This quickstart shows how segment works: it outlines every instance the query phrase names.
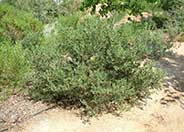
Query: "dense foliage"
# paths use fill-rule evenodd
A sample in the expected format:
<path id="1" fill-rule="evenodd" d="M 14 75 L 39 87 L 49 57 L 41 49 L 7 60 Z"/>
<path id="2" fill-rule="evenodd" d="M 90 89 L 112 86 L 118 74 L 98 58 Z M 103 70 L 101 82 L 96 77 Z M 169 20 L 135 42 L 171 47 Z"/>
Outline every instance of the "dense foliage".
<path id="1" fill-rule="evenodd" d="M 26 48 L 32 45 L 29 44 L 37 44 L 37 42 L 40 42 L 42 29 L 42 23 L 36 19 L 30 14 L 23 11 L 21 11 L 7 4 L 0 4 L 0 95 L 1 99 L 4 99 L 9 95 L 16 91 L 15 89 L 21 88 L 24 84 L 25 82 L 25 78 L 29 70 L 29 66 L 27 58 L 25 57 L 25 53 L 26 51 L 22 48 Z M 31 42 L 28 40 L 32 38 L 32 36 L 36 36 L 35 38 L 31 40 Z"/>
<path id="2" fill-rule="evenodd" d="M 183 12 L 184 8 L 184 0 L 165 0 L 165 4 L 163 4 L 163 8 L 166 12 L 166 13 L 169 18 L 169 26 L 172 26 L 174 29 L 176 33 L 184 32 L 184 10 Z"/>
<path id="3" fill-rule="evenodd" d="M 35 34 L 37 34 L 37 35 L 41 33 L 43 28 L 42 23 L 36 19 L 30 14 L 23 11 L 21 11 L 8 4 L 0 4 L 0 43 L 7 41 L 14 44 L 23 40 L 28 36 Z"/>
<path id="4" fill-rule="evenodd" d="M 92 12 L 94 12 L 96 9 L 96 5 L 101 5 L 101 8 L 100 13 L 103 15 L 107 14 L 107 13 L 112 11 L 114 10 L 118 11 L 122 10 L 127 12 L 131 14 L 136 14 L 141 13 L 145 11 L 153 11 L 159 4 L 160 0 L 92 0 L 84 0 L 82 3 L 81 9 L 85 9 L 92 8 Z"/>
<path id="5" fill-rule="evenodd" d="M 95 1 L 88 0 L 84 0 L 81 5 L 81 9 L 83 10 L 90 9 L 93 14 L 96 10 L 96 8 L 100 8 L 99 13 L 102 15 L 106 15 L 110 12 L 112 13 L 117 11 L 119 12 L 123 12 L 126 14 L 142 15 L 142 12 L 148 12 L 152 14 L 151 21 L 157 28 L 165 28 L 171 31 L 167 31 L 173 34 L 174 31 L 175 35 L 179 32 L 183 32 L 183 24 L 184 16 L 183 12 L 184 6 L 184 0 L 93 0 Z"/>
<path id="6" fill-rule="evenodd" d="M 140 97 L 147 95 L 150 88 L 157 87 L 160 82 L 161 74 L 159 70 L 152 65 L 151 60 L 147 62 L 144 66 L 141 66 L 141 62 L 145 59 L 146 56 L 152 55 L 152 52 L 158 53 L 163 47 L 158 33 L 152 33 L 146 30 L 141 30 L 135 31 L 133 25 L 127 25 L 118 30 L 113 29 L 113 25 L 95 18 L 88 18 L 74 26 L 64 26 L 60 29 L 56 38 L 55 44 L 39 47 L 33 52 L 32 61 L 34 68 L 34 75 L 32 75 L 32 81 L 33 85 L 31 88 L 30 94 L 37 99 L 52 100 L 59 100 L 69 105 L 74 104 L 82 105 L 88 110 L 92 110 L 97 111 L 111 108 L 111 104 L 117 107 L 128 101 L 129 103 Z M 145 38 L 148 33 L 152 36 L 145 39 Z"/>
<path id="7" fill-rule="evenodd" d="M 43 22 L 47 22 L 54 18 L 58 15 L 57 12 L 57 4 L 52 0 L 5 0 L 3 1 L 13 6 L 17 7 L 17 8 L 25 11 L 30 12 Z"/>
<path id="8" fill-rule="evenodd" d="M 79 9 L 80 5 L 80 0 L 67 0 L 57 1 L 59 2 L 52 0 L 3 0 L 4 2 L 9 4 L 19 9 L 23 10 L 27 12 L 31 12 L 33 15 L 44 23 L 49 23 L 55 21 L 61 15 L 67 15 L 74 12 Z"/>
<path id="9" fill-rule="evenodd" d="M 1 44 L 0 47 L 0 99 L 4 99 L 5 98 L 10 94 L 11 94 L 17 90 L 15 89 L 17 89 L 21 88 L 24 84 L 26 76 L 29 70 L 29 65 L 25 57 L 25 52 L 20 44 L 14 45 L 14 46 L 8 43 L 0 43 Z"/>

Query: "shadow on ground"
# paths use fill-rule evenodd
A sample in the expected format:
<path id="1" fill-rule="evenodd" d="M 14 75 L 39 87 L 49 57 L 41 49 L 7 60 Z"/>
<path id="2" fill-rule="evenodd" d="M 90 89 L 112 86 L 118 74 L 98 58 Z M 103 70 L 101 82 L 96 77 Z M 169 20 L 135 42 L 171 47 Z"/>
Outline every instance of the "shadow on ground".
<path id="1" fill-rule="evenodd" d="M 177 103 L 183 110 L 184 108 L 184 43 L 179 43 L 179 45 L 175 46 L 169 50 L 166 56 L 159 61 L 159 66 L 163 69 L 164 69 L 167 75 L 166 74 L 165 84 L 164 82 L 165 91 L 164 89 L 165 94 L 164 94 L 165 96 L 160 100 L 161 104 L 167 105 L 170 103 Z"/>
<path id="2" fill-rule="evenodd" d="M 168 87 L 172 86 L 173 87 L 177 90 L 184 92 L 184 44 L 181 45 L 183 46 L 178 47 L 177 52 L 176 51 L 171 49 L 172 50 L 168 52 L 166 56 L 167 57 L 165 57 L 160 60 L 160 64 L 162 69 L 166 69 L 165 70 L 167 74 L 165 86 Z"/>

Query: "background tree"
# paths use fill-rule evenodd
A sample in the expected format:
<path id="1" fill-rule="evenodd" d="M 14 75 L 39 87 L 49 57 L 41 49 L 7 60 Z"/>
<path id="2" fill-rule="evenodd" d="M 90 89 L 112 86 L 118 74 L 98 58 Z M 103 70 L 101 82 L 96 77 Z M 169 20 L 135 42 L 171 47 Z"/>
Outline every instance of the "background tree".
<path id="1" fill-rule="evenodd" d="M 106 13 L 111 12 L 115 10 L 118 11 L 126 11 L 130 14 L 136 14 L 140 13 L 144 11 L 148 11 L 152 10 L 157 7 L 160 3 L 160 0 L 92 0 L 84 0 L 82 3 L 81 9 L 83 10 L 85 9 L 92 8 L 92 14 L 96 9 L 96 5 L 100 4 L 101 6 L 100 14 L 101 13 L 103 15 L 108 14 Z"/>

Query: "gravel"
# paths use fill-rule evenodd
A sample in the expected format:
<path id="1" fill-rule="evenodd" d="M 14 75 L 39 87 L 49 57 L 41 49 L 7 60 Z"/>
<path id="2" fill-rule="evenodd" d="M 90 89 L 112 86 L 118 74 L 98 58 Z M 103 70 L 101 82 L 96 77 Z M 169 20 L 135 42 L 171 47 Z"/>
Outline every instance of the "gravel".
<path id="1" fill-rule="evenodd" d="M 8 129 L 16 125 L 17 125 L 22 122 L 29 119 L 35 115 L 36 115 L 54 106 L 53 104 L 49 104 L 41 102 L 42 101 L 35 102 L 31 100 L 27 97 L 22 95 L 14 95 L 10 97 L 5 101 L 1 102 L 0 103 L 0 132 L 3 130 Z"/>

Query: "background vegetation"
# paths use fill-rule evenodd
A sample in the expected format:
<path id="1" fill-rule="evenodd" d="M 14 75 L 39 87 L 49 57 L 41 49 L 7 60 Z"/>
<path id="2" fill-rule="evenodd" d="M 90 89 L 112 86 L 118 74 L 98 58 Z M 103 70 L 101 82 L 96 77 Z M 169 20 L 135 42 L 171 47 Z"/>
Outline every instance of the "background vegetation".
<path id="1" fill-rule="evenodd" d="M 10 95 L 15 93 L 20 90 L 20 89 L 24 84 L 27 74 L 28 76 L 29 68 L 29 64 L 25 56 L 25 52 L 20 44 L 18 44 L 14 46 L 12 44 L 8 43 L 1 43 L 0 48 L 0 99 L 4 99 L 8 97 Z"/>

